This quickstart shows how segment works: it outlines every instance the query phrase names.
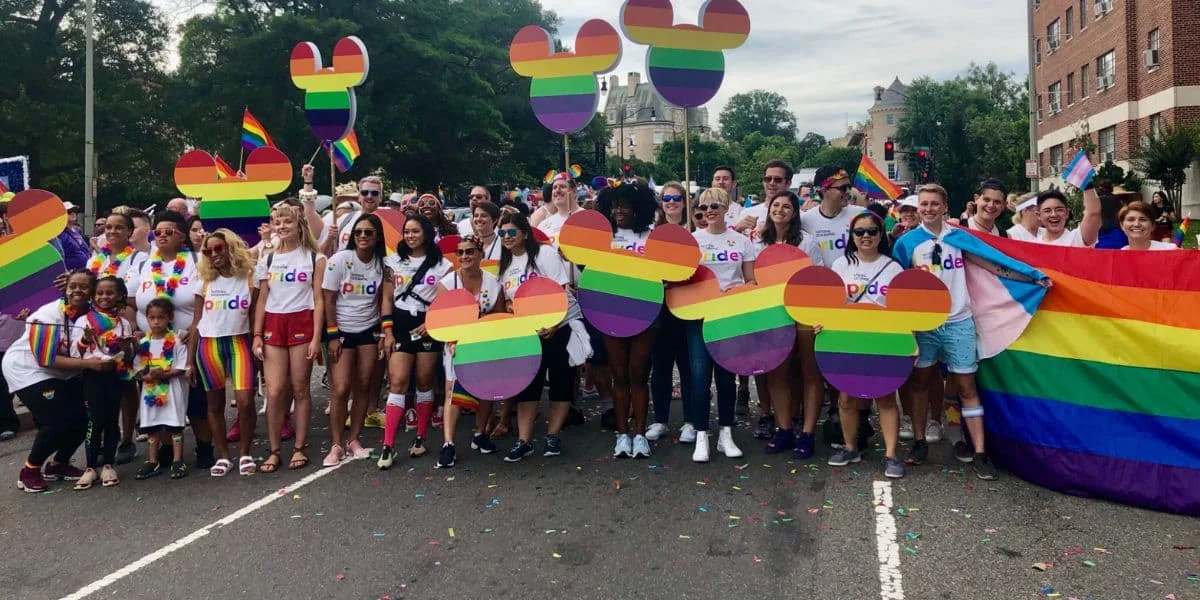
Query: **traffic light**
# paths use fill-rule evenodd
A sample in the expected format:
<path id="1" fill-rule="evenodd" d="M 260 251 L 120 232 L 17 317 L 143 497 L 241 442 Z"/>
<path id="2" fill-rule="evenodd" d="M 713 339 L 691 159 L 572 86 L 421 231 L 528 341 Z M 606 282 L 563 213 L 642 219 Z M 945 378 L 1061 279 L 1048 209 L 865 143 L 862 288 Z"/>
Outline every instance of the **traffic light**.
<path id="1" fill-rule="evenodd" d="M 630 177 L 632 167 L 630 164 L 626 163 L 623 167 L 623 172 L 626 178 Z"/>
<path id="2" fill-rule="evenodd" d="M 927 149 L 921 149 L 917 151 L 917 159 L 923 162 L 927 161 L 929 157 L 929 153 Z"/>
<path id="3" fill-rule="evenodd" d="M 893 141 L 889 140 L 885 142 L 884 149 L 885 160 L 889 162 L 894 161 L 895 151 L 895 145 Z"/>

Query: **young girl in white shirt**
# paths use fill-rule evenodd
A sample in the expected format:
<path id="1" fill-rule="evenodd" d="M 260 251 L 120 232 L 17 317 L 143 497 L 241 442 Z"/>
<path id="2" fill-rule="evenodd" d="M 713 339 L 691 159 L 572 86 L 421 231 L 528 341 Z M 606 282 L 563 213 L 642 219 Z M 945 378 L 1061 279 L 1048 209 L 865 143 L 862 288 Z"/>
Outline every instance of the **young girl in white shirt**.
<path id="1" fill-rule="evenodd" d="M 155 298 L 149 302 L 144 311 L 149 330 L 139 343 L 134 366 L 134 378 L 141 383 L 139 411 L 139 432 L 149 435 L 148 459 L 134 476 L 141 481 L 164 473 L 161 453 L 170 447 L 172 455 L 170 479 L 179 479 L 187 476 L 189 469 L 183 461 L 183 430 L 187 423 L 188 385 L 193 373 L 187 346 L 177 335 L 171 324 L 174 314 L 174 304 L 168 298 Z"/>
<path id="2" fill-rule="evenodd" d="M 98 479 L 104 487 L 117 486 L 119 479 L 113 467 L 116 449 L 120 438 L 119 414 L 125 383 L 131 380 L 130 365 L 134 357 L 132 324 L 120 314 L 126 303 L 128 294 L 124 281 L 115 275 L 102 277 L 97 283 L 91 310 L 75 321 L 75 330 L 83 333 L 76 348 L 81 357 L 116 361 L 116 369 L 111 371 L 85 370 L 81 378 L 89 419 L 86 442 L 87 469 L 75 486 L 76 490 L 89 489 Z"/>

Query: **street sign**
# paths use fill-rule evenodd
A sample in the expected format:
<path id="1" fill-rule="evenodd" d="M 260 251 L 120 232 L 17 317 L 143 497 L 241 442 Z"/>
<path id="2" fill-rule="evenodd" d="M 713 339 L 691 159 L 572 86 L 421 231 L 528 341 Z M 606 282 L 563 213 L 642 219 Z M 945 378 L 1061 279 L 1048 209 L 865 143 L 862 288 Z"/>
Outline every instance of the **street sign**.
<path id="1" fill-rule="evenodd" d="M 1026 177 L 1029 179 L 1035 179 L 1039 178 L 1039 168 L 1038 161 L 1030 159 L 1026 161 L 1025 165 Z"/>

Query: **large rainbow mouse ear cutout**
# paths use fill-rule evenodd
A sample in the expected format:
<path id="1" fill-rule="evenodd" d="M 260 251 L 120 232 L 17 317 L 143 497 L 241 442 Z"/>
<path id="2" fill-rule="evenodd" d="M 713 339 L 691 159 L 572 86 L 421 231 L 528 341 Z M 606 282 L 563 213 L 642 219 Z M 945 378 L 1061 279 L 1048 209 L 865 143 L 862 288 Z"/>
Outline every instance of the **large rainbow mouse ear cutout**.
<path id="1" fill-rule="evenodd" d="M 331 67 L 323 66 L 322 56 L 317 46 L 310 42 L 301 42 L 293 48 L 290 58 L 290 72 L 292 81 L 296 87 L 305 91 L 305 115 L 312 131 L 321 142 L 332 142 L 344 139 L 353 129 L 356 118 L 356 97 L 354 88 L 365 82 L 369 71 L 369 57 L 364 43 L 357 36 L 349 36 L 338 41 L 334 48 L 333 63 Z"/>
<path id="2" fill-rule="evenodd" d="M 509 52 L 511 65 L 518 75 L 531 78 L 530 101 L 534 114 L 542 125 L 555 133 L 566 134 L 580 130 L 591 121 L 598 109 L 599 91 L 596 75 L 608 72 L 618 64 L 621 56 L 621 39 L 616 29 L 603 20 L 593 19 L 584 23 L 577 34 L 574 52 L 554 52 L 554 41 L 549 32 L 535 25 L 529 25 L 518 31 L 511 43 Z"/>
<path id="3" fill-rule="evenodd" d="M 886 290 L 886 307 L 871 303 L 850 303 L 843 279 L 831 269 L 813 266 L 798 272 L 788 280 L 784 297 L 787 312 L 799 323 L 822 326 L 822 330 L 816 337 L 816 357 L 823 376 L 836 388 L 852 397 L 872 399 L 892 394 L 905 382 L 913 369 L 918 349 L 913 332 L 933 330 L 943 324 L 948 316 L 951 304 L 949 292 L 937 277 L 923 270 L 907 270 L 894 277 Z"/>
<path id="4" fill-rule="evenodd" d="M 792 351 L 796 333 L 795 323 L 784 308 L 784 288 L 789 278 L 798 271 L 812 264 L 810 257 L 794 246 L 775 243 L 759 254 L 755 264 L 755 277 L 758 283 L 735 286 L 722 293 L 715 275 L 702 264 L 686 283 L 669 285 L 666 291 L 666 304 L 673 314 L 684 320 L 703 320 L 702 334 L 707 348 L 713 359 L 725 369 L 740 375 L 756 375 L 768 372 L 779 366 Z"/>
<path id="5" fill-rule="evenodd" d="M 722 84 L 725 72 L 724 51 L 737 48 L 744 44 L 750 34 L 750 20 L 748 12 L 738 0 L 708 0 L 700 9 L 699 25 L 674 24 L 674 11 L 670 0 L 626 0 L 621 12 L 621 23 L 624 34 L 633 42 L 649 46 L 647 57 L 647 70 L 650 81 L 665 100 L 679 107 L 692 108 L 704 105 L 714 97 Z"/>
<path id="6" fill-rule="evenodd" d="M 664 225 L 655 228 L 647 240 L 643 254 L 631 249 L 615 249 L 611 247 L 613 234 L 610 223 L 600 212 L 588 210 L 576 213 L 568 218 L 558 236 L 559 248 L 570 262 L 586 266 L 578 283 L 578 300 L 586 319 L 601 332 L 612 337 L 633 337 L 648 329 L 658 316 L 664 299 L 663 282 L 683 282 L 695 273 L 700 259 L 700 250 L 695 240 L 686 229 L 676 225 Z"/>
<path id="7" fill-rule="evenodd" d="M 479 303 L 470 292 L 461 289 L 440 293 L 427 312 L 426 329 L 432 338 L 445 342 L 456 342 L 453 364 L 456 378 L 471 395 L 482 400 L 499 401 L 514 397 L 531 383 L 541 364 L 542 347 L 537 331 L 559 324 L 567 314 L 568 300 L 562 287 L 548 278 L 535 277 L 520 286 L 514 296 L 513 313 L 494 313 L 479 317 Z"/>
<path id="8" fill-rule="evenodd" d="M 49 243 L 65 230 L 68 220 L 65 205 L 55 194 L 44 190 L 29 189 L 16 193 L 7 204 L 7 219 L 13 233 L 0 238 L 0 313 L 14 315 L 26 308 L 33 310 L 61 296 L 60 292 L 54 287 L 54 279 L 66 271 L 61 254 Z"/>
<path id="9" fill-rule="evenodd" d="M 218 177 L 216 158 L 202 150 L 192 150 L 181 156 L 176 165 L 174 176 L 177 188 L 186 196 L 200 198 L 199 215 L 206 229 L 210 231 L 223 227 L 233 230 L 251 246 L 259 242 L 258 226 L 270 216 L 270 208 L 266 196 L 286 191 L 292 179 L 292 168 L 285 154 L 273 147 L 262 147 L 252 151 L 247 158 L 244 171 L 246 177 Z"/>

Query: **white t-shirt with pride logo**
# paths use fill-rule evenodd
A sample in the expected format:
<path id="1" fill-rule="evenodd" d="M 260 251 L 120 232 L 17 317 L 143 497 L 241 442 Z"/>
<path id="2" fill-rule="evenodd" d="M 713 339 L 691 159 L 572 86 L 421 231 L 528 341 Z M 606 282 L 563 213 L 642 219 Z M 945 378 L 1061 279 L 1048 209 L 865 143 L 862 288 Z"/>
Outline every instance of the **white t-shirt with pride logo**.
<path id="1" fill-rule="evenodd" d="M 335 310 L 339 330 L 348 333 L 359 333 L 369 330 L 380 322 L 381 315 L 380 292 L 382 288 L 383 263 L 373 258 L 366 264 L 360 260 L 355 250 L 343 250 L 336 253 L 328 260 L 328 264 L 322 283 L 323 290 L 339 293 Z"/>
<path id="2" fill-rule="evenodd" d="M 186 337 L 186 331 L 192 325 L 195 299 L 200 281 L 196 271 L 195 256 L 187 251 L 183 269 L 176 289 L 173 295 L 167 296 L 165 289 L 166 282 L 170 280 L 174 270 L 175 259 L 162 262 L 160 271 L 164 284 L 163 297 L 169 297 L 174 307 L 172 326 L 178 336 Z M 152 256 L 141 264 L 138 270 L 131 268 L 125 279 L 129 294 L 135 301 L 137 309 L 137 326 L 140 331 L 147 332 L 150 328 L 146 316 L 146 309 L 150 301 L 159 297 L 153 274 L 154 257 Z"/>
<path id="3" fill-rule="evenodd" d="M 325 257 L 302 246 L 287 252 L 275 252 L 259 262 L 254 279 L 259 282 L 268 281 L 269 291 L 265 306 L 265 312 L 276 314 L 290 314 L 315 308 L 313 287 L 314 271 Z"/>
<path id="4" fill-rule="evenodd" d="M 701 251 L 701 264 L 711 270 L 717 277 L 720 289 L 724 291 L 733 286 L 745 283 L 742 268 L 742 262 L 754 262 L 757 257 L 757 247 L 748 237 L 731 229 L 727 229 L 722 234 L 712 234 L 705 230 L 698 230 L 692 233 Z"/>
<path id="5" fill-rule="evenodd" d="M 886 294 L 893 278 L 904 271 L 903 267 L 897 262 L 889 257 L 881 255 L 871 262 L 859 261 L 853 264 L 844 256 L 839 257 L 831 267 L 842 279 L 846 286 L 847 299 L 861 303 L 874 303 L 881 306 L 886 306 Z"/>
<path id="6" fill-rule="evenodd" d="M 852 219 L 867 209 L 857 206 L 845 206 L 832 218 L 823 215 L 819 206 L 801 214 L 801 228 L 805 235 L 813 237 L 821 252 L 821 265 L 831 265 L 840 257 L 844 256 L 846 246 L 850 237 L 849 228 Z M 881 235 L 886 235 L 886 231 L 881 231 Z"/>
<path id="7" fill-rule="evenodd" d="M 482 277 L 479 291 L 475 296 L 479 304 L 481 315 L 490 313 L 498 300 L 504 293 L 499 278 L 486 271 L 482 271 Z M 464 289 L 462 277 L 456 272 L 449 272 L 438 282 L 447 290 Z"/>
<path id="8" fill-rule="evenodd" d="M 251 289 L 249 280 L 245 277 L 240 278 L 220 276 L 210 282 L 201 284 L 201 289 L 196 296 L 202 300 L 202 312 L 196 328 L 202 338 L 216 338 L 246 334 L 250 331 Z"/>
<path id="9" fill-rule="evenodd" d="M 639 234 L 630 229 L 622 228 L 618 228 L 613 235 L 611 246 L 614 249 L 620 249 L 629 250 L 641 254 L 645 254 L 646 243 L 652 231 L 652 227 Z"/>
<path id="10" fill-rule="evenodd" d="M 967 289 L 964 254 L 961 250 L 945 242 L 943 238 L 953 229 L 949 225 L 944 224 L 940 235 L 919 244 L 914 248 L 910 263 L 913 267 L 928 271 L 935 275 L 946 285 L 951 297 L 951 308 L 947 323 L 958 322 L 972 317 L 969 294 Z M 940 260 L 935 264 L 933 256 L 936 247 L 940 247 Z M 923 223 L 920 228 L 932 235 L 934 234 Z"/>
<path id="11" fill-rule="evenodd" d="M 512 261 L 500 277 L 505 297 L 511 301 L 520 285 L 534 277 L 547 277 L 559 284 L 564 286 L 570 283 L 570 275 L 567 264 L 563 261 L 552 247 L 541 246 L 533 266 L 529 266 L 529 253 L 511 257 Z"/>
<path id="12" fill-rule="evenodd" d="M 401 258 L 394 254 L 385 258 L 384 265 L 391 269 L 394 284 L 393 301 L 396 309 L 407 311 L 414 316 L 418 313 L 426 311 L 437 295 L 437 283 L 454 267 L 447 259 L 443 258 L 424 273 L 420 281 L 414 285 L 410 294 L 401 299 L 426 256 Z"/>

